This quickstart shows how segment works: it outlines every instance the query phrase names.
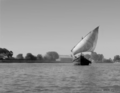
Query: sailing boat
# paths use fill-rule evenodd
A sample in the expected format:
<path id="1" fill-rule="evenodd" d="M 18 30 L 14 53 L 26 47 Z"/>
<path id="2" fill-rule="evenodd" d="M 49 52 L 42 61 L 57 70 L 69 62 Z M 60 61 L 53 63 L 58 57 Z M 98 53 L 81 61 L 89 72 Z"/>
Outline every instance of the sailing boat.
<path id="1" fill-rule="evenodd" d="M 95 49 L 98 37 L 98 31 L 99 27 L 96 27 L 94 30 L 89 32 L 86 36 L 82 38 L 80 42 L 72 48 L 71 53 L 72 51 L 73 62 L 75 62 L 75 65 L 88 65 L 93 62 L 91 62 L 91 61 L 85 58 L 82 54 L 82 53 L 87 52 L 93 52 Z"/>

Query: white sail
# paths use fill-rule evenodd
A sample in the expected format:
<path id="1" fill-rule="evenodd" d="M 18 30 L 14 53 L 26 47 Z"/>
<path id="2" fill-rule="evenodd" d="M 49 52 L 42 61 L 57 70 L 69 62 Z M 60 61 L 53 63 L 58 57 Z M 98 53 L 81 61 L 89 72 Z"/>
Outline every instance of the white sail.
<path id="1" fill-rule="evenodd" d="M 95 50 L 93 49 L 95 49 L 98 37 L 98 31 L 99 27 L 96 28 L 92 31 L 87 34 L 76 46 L 75 45 L 71 51 L 73 54 L 74 55 L 79 54 L 77 53 L 87 52 L 91 52 Z"/>

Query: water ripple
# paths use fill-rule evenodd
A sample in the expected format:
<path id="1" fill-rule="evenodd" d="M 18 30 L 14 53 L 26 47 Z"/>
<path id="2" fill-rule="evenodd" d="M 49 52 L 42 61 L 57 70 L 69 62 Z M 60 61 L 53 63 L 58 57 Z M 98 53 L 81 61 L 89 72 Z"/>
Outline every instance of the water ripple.
<path id="1" fill-rule="evenodd" d="M 79 66 L 73 66 L 73 64 L 69 63 L 45 63 L 35 64 L 37 63 L 33 64 L 0 64 L 0 93 L 120 93 L 120 65 L 110 64 L 93 64 L 90 66 L 83 66 L 85 67 Z"/>

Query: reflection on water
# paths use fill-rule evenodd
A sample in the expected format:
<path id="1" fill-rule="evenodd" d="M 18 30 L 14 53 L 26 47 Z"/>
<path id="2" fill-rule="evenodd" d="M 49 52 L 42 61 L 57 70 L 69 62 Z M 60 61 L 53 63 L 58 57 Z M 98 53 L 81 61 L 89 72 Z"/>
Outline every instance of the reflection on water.
<path id="1" fill-rule="evenodd" d="M 0 64 L 0 93 L 120 93 L 120 65 L 116 64 L 93 64 L 90 66 L 75 66 L 71 63 L 39 63 L 29 64 L 25 63 L 21 64 L 17 64 L 13 63 L 14 64 Z"/>

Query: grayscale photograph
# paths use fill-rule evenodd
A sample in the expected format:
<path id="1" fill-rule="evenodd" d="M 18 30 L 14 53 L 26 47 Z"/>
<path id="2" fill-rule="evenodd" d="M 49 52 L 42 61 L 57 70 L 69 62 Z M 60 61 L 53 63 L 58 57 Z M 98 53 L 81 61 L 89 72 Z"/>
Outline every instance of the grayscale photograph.
<path id="1" fill-rule="evenodd" d="M 120 0 L 0 0 L 0 93 L 120 93 Z"/>

